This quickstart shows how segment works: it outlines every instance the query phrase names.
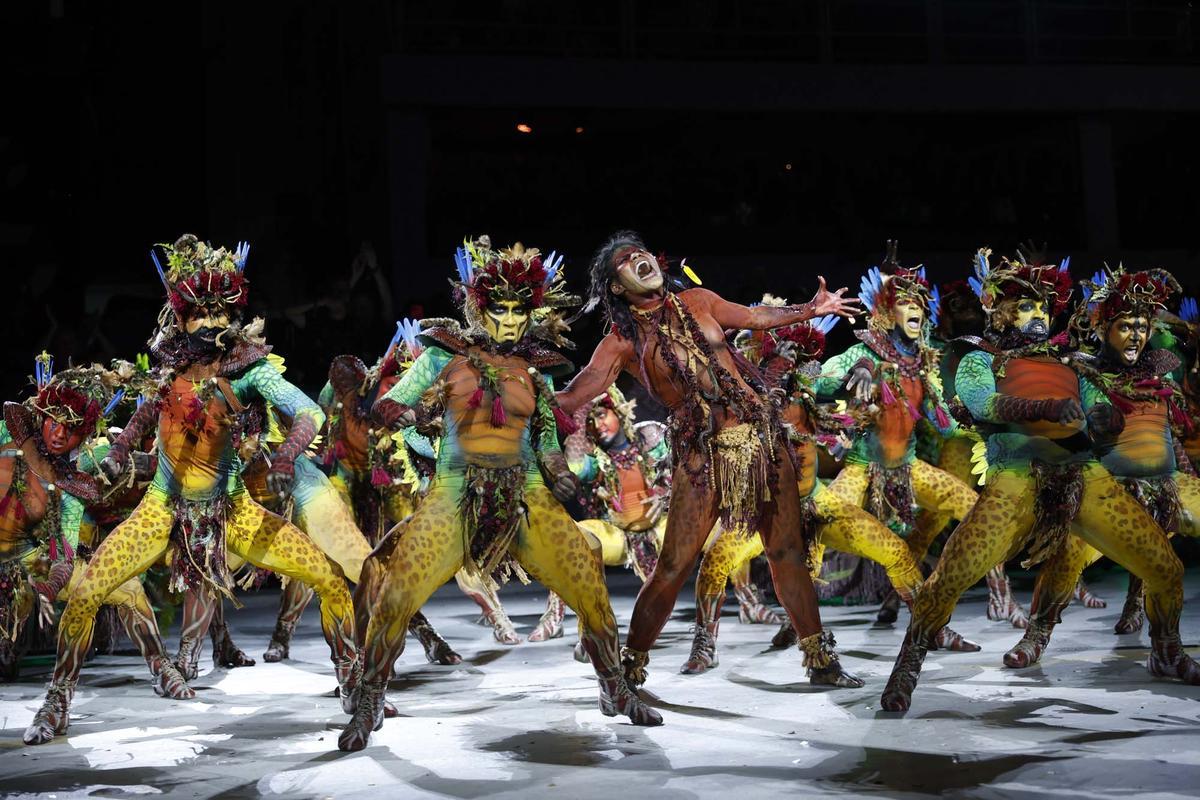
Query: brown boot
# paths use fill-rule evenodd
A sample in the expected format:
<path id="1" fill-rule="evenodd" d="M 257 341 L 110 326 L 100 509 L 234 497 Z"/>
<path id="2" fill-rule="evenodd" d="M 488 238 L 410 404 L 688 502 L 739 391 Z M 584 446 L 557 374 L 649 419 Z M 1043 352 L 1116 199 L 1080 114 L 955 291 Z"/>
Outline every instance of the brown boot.
<path id="1" fill-rule="evenodd" d="M 287 659 L 290 654 L 290 643 L 296 624 L 292 622 L 286 622 L 278 618 L 275 628 L 268 646 L 263 655 L 264 661 L 271 663 L 276 663 Z"/>
<path id="2" fill-rule="evenodd" d="M 898 592 L 894 589 L 892 589 L 882 603 L 877 613 L 876 622 L 880 624 L 894 624 L 898 619 L 898 613 L 901 602 L 901 598 Z"/>
<path id="3" fill-rule="evenodd" d="M 385 683 L 379 682 L 370 684 L 363 684 L 358 691 L 357 705 L 353 712 L 352 718 L 338 739 L 339 751 L 358 751 L 364 749 L 368 742 L 371 734 L 382 727 L 384 718 L 384 699 Z"/>
<path id="4" fill-rule="evenodd" d="M 815 685 L 826 685 L 842 688 L 859 688 L 864 686 L 864 681 L 843 669 L 837 656 L 835 648 L 836 642 L 831 631 L 824 630 L 798 640 L 799 649 L 804 654 L 803 663 L 811 683 Z"/>
<path id="5" fill-rule="evenodd" d="M 771 641 L 771 647 L 777 649 L 785 649 L 795 645 L 798 640 L 798 636 L 789 618 L 785 618 L 779 629 L 773 637 Z"/>
<path id="6" fill-rule="evenodd" d="M 928 648 L 915 639 L 910 625 L 885 689 L 881 697 L 881 710 L 892 712 L 906 712 L 911 704 L 911 697 L 919 680 L 921 670 Z"/>
<path id="7" fill-rule="evenodd" d="M 547 607 L 528 639 L 531 642 L 540 642 L 562 637 L 564 632 L 565 602 L 556 594 L 551 592 L 547 600 Z"/>
<path id="8" fill-rule="evenodd" d="M 1054 625 L 1053 621 L 1034 618 L 1027 627 L 1020 641 L 1009 651 L 1004 654 L 1003 659 L 1005 666 L 1015 669 L 1027 668 L 1037 663 L 1048 644 Z"/>
<path id="9" fill-rule="evenodd" d="M 634 725 L 643 726 L 658 726 L 663 724 L 663 719 L 660 714 L 641 700 L 634 691 L 630 689 L 622 675 L 618 674 L 613 677 L 599 680 L 600 690 L 599 707 L 603 715 L 610 717 L 620 715 L 627 716 Z"/>
<path id="10" fill-rule="evenodd" d="M 1140 632 L 1145 623 L 1143 584 L 1141 579 L 1131 574 L 1126 599 L 1119 619 L 1114 628 L 1115 634 L 1128 634 Z"/>
<path id="11" fill-rule="evenodd" d="M 770 608 L 766 605 L 756 584 L 749 582 L 734 587 L 734 593 L 739 603 L 739 622 L 743 624 L 779 624 L 783 621 L 784 617 Z"/>
<path id="12" fill-rule="evenodd" d="M 423 647 L 427 661 L 432 664 L 447 665 L 456 665 L 462 663 L 462 657 L 452 649 L 450 645 L 443 639 L 422 612 L 417 612 L 410 619 L 408 630 L 416 637 Z"/>
<path id="13" fill-rule="evenodd" d="M 935 637 L 932 649 L 943 650 L 954 652 L 976 652 L 981 650 L 981 645 L 967 639 L 948 626 L 944 626 Z"/>
<path id="14" fill-rule="evenodd" d="M 1107 602 L 1091 592 L 1091 591 L 1081 578 L 1077 583 L 1073 596 L 1087 608 L 1098 609 L 1107 607 Z"/>
<path id="15" fill-rule="evenodd" d="M 995 621 L 1007 621 L 1017 628 L 1025 628 L 1028 624 L 1028 616 L 1012 594 L 1010 582 L 1007 576 L 995 577 L 989 575 L 986 579 L 989 592 L 987 611 L 987 619 Z"/>
<path id="16" fill-rule="evenodd" d="M 1183 650 L 1179 633 L 1175 632 L 1171 634 L 1151 637 L 1151 651 L 1146 664 L 1147 670 L 1155 677 L 1175 678 L 1188 685 L 1200 685 L 1200 665 Z"/>
<path id="17" fill-rule="evenodd" d="M 65 681 L 60 683 L 51 683 L 48 689 L 45 701 L 24 733 L 23 740 L 26 745 L 36 745 L 48 743 L 57 736 L 64 735 L 69 727 L 69 706 L 74 692 L 74 681 Z"/>
<path id="18" fill-rule="evenodd" d="M 232 639 L 227 625 L 223 618 L 213 622 L 209 631 L 213 646 L 213 660 L 215 666 L 226 668 L 251 667 L 257 663 L 236 646 Z"/>
<path id="19" fill-rule="evenodd" d="M 694 639 L 690 655 L 679 670 L 681 674 L 692 675 L 701 674 L 718 665 L 719 661 L 716 651 L 716 645 L 720 619 L 721 607 L 725 598 L 723 593 L 697 598 L 697 606 Z"/>

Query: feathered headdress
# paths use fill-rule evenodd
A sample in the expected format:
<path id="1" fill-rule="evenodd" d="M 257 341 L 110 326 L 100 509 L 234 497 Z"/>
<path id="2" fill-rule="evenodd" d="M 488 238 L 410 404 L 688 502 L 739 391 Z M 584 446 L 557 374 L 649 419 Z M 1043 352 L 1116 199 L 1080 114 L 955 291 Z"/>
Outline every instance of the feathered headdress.
<path id="1" fill-rule="evenodd" d="M 167 295 L 168 303 L 177 316 L 182 317 L 191 306 L 245 307 L 247 301 L 248 283 L 243 275 L 250 244 L 241 242 L 232 253 L 223 247 L 217 248 L 191 234 L 184 234 L 172 244 L 161 243 L 157 245 L 166 255 L 167 267 L 163 267 L 157 252 L 152 248 L 150 254 Z"/>
<path id="2" fill-rule="evenodd" d="M 530 334 L 561 346 L 571 346 L 562 335 L 568 328 L 558 310 L 578 305 L 581 298 L 566 291 L 565 275 L 562 269 L 563 257 L 553 252 L 544 260 L 538 248 L 527 248 L 519 242 L 506 249 L 493 250 L 489 236 L 482 236 L 474 240 L 466 240 L 455 252 L 457 280 L 452 280 L 456 301 L 460 303 L 469 328 L 481 328 L 481 315 L 489 303 L 499 300 L 518 300 L 530 310 L 532 321 Z"/>
<path id="3" fill-rule="evenodd" d="M 125 395 L 121 389 L 114 394 L 112 388 L 117 382 L 116 375 L 97 365 L 86 367 L 74 367 L 55 373 L 53 357 L 44 352 L 35 358 L 35 372 L 33 379 L 37 392 L 27 403 L 39 421 L 50 418 L 74 431 L 80 431 L 89 437 L 105 428 L 104 421 Z"/>
<path id="4" fill-rule="evenodd" d="M 1152 320 L 1160 310 L 1164 310 L 1171 296 L 1181 290 L 1180 284 L 1169 272 L 1159 269 L 1127 273 L 1121 264 L 1114 270 L 1105 266 L 1080 284 L 1083 299 L 1070 319 L 1070 327 L 1081 345 L 1088 344 L 1097 345 L 1102 342 L 1105 330 L 1110 323 L 1123 316 L 1147 317 Z"/>
<path id="5" fill-rule="evenodd" d="M 931 287 L 922 265 L 912 269 L 900 267 L 897 257 L 898 240 L 888 240 L 885 258 L 882 265 L 872 267 L 860 281 L 860 299 L 868 310 L 870 327 L 881 332 L 891 331 L 895 324 L 891 309 L 899 299 L 909 299 L 918 302 L 926 311 L 925 333 L 937 325 L 940 308 L 940 291 L 935 287 Z"/>
<path id="6" fill-rule="evenodd" d="M 1060 314 L 1067 308 L 1073 289 L 1069 268 L 1069 257 L 1064 259 L 1061 265 L 1026 263 L 1019 254 L 1012 260 L 1002 257 L 999 265 L 993 267 L 990 263 L 991 249 L 984 247 L 977 251 L 974 261 L 974 275 L 967 280 L 989 318 L 989 328 L 992 315 L 1002 301 L 1030 297 L 1044 302 L 1052 317 Z"/>
<path id="7" fill-rule="evenodd" d="M 746 330 L 739 332 L 734 341 L 735 345 L 745 358 L 757 367 L 762 367 L 779 355 L 788 358 L 794 366 L 803 361 L 818 359 L 823 355 L 826 342 L 826 336 L 841 319 L 835 315 L 827 315 L 800 323 L 767 330 Z M 761 305 L 778 307 L 787 306 L 787 300 L 769 294 L 764 294 Z"/>

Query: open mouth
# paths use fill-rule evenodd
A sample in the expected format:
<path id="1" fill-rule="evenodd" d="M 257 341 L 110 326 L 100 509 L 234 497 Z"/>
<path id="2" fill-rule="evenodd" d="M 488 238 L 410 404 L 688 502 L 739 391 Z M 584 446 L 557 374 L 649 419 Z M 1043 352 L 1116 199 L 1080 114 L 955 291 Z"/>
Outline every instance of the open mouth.
<path id="1" fill-rule="evenodd" d="M 1140 353 L 1140 348 L 1135 345 L 1129 345 L 1122 351 L 1126 360 L 1131 362 L 1136 360 Z"/>
<path id="2" fill-rule="evenodd" d="M 904 322 L 904 328 L 910 333 L 919 333 L 923 322 L 920 316 L 910 316 Z"/>
<path id="3" fill-rule="evenodd" d="M 654 265 L 647 259 L 640 259 L 635 265 L 635 273 L 639 279 L 643 280 L 653 275 L 655 271 Z"/>

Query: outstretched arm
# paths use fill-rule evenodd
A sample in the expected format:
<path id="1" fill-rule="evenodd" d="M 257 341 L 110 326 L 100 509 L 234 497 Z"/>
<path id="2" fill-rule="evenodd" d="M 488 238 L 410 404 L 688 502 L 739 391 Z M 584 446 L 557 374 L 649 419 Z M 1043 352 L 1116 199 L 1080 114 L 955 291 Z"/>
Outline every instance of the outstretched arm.
<path id="1" fill-rule="evenodd" d="M 750 307 L 728 301 L 713 292 L 703 289 L 693 289 L 686 292 L 688 300 L 699 297 L 706 301 L 711 315 L 723 328 L 749 329 L 762 330 L 794 324 L 828 314 L 835 314 L 851 318 L 864 312 L 857 298 L 845 298 L 841 295 L 849 290 L 844 287 L 835 292 L 828 292 L 823 278 L 819 276 L 819 288 L 812 300 L 803 304 L 778 307 L 761 305 Z"/>
<path id="2" fill-rule="evenodd" d="M 581 406 L 604 392 L 610 386 L 633 357 L 633 351 L 631 343 L 611 332 L 601 341 L 588 364 L 572 379 L 564 389 L 555 395 L 561 409 L 569 415 Z"/>

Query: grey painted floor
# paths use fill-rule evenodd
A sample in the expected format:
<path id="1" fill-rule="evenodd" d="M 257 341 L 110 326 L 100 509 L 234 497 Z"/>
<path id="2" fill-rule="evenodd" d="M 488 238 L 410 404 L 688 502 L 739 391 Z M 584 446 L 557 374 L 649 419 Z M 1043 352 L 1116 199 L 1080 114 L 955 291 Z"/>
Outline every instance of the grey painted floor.
<path id="1" fill-rule="evenodd" d="M 814 796 L 969 797 L 1179 797 L 1200 795 L 1200 689 L 1149 679 L 1143 667 L 1147 636 L 1116 637 L 1110 632 L 1123 596 L 1124 576 L 1111 572 L 1094 586 L 1111 604 L 1101 611 L 1072 605 L 1042 666 L 1018 674 L 1000 667 L 1000 654 L 1019 637 L 1008 625 L 985 620 L 982 591 L 969 593 L 955 615 L 955 627 L 985 646 L 980 654 L 931 654 L 912 710 L 904 719 L 879 712 L 877 702 L 904 629 L 873 627 L 874 609 L 824 609 L 847 665 L 868 681 L 864 690 L 821 691 L 806 684 L 797 653 L 766 650 L 773 629 L 723 620 L 720 667 L 703 677 L 683 677 L 675 670 L 687 655 L 690 594 L 685 595 L 654 653 L 648 687 L 667 722 L 661 729 L 640 729 L 600 715 L 589 669 L 571 660 L 572 638 L 509 648 L 493 643 L 488 630 L 474 625 L 474 607 L 450 586 L 439 592 L 425 612 L 468 660 L 459 667 L 430 667 L 415 645 L 402 657 L 391 694 L 404 716 L 387 722 L 361 754 L 340 754 L 335 743 L 345 717 L 329 694 L 334 685 L 314 612 L 307 613 L 290 662 L 229 671 L 207 671 L 196 681 L 197 699 L 183 703 L 155 697 L 138 658 L 107 656 L 89 663 L 78 691 L 69 735 L 41 748 L 24 748 L 19 736 L 39 703 L 44 673 L 31 672 L 19 684 L 0 686 L 0 794 L 17 797 L 53 791 L 53 798 L 118 797 L 362 796 L 444 798 L 653 798 Z M 237 639 L 251 654 L 260 654 L 273 624 L 275 593 L 263 592 L 230 616 Z M 518 627 L 528 633 L 540 611 L 541 596 L 530 589 L 505 589 L 504 597 Z M 1200 573 L 1188 576 L 1184 640 L 1194 646 L 1200 634 Z M 628 620 L 636 587 L 626 574 L 612 575 L 618 619 Z"/>

